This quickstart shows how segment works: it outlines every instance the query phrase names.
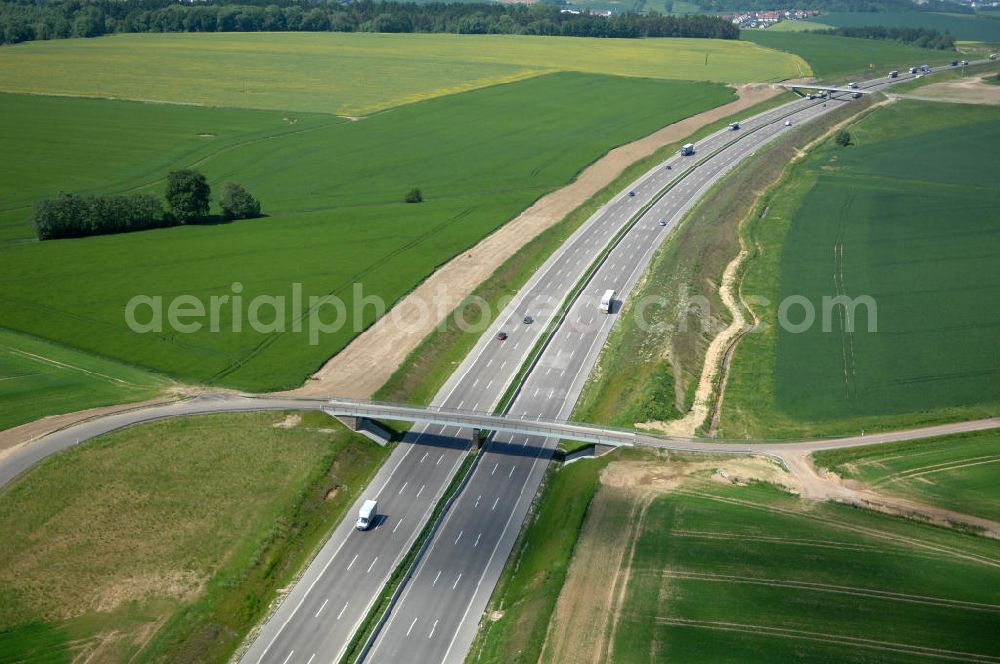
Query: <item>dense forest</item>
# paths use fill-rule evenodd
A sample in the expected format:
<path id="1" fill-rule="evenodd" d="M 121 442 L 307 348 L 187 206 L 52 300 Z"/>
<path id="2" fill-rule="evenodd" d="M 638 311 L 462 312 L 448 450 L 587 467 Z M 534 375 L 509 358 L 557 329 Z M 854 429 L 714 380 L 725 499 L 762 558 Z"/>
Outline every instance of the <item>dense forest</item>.
<path id="1" fill-rule="evenodd" d="M 866 27 L 842 27 L 824 30 L 814 31 L 815 33 L 869 39 L 890 40 L 921 47 L 942 50 L 954 50 L 954 39 L 951 34 L 925 28 L 906 28 L 879 26 L 868 26 Z"/>
<path id="2" fill-rule="evenodd" d="M 61 0 L 43 3 L 24 1 L 0 0 L 0 43 L 14 43 L 39 39 L 98 36 L 111 33 L 184 32 L 326 31 L 353 32 L 500 34 L 520 34 L 630 38 L 653 37 L 685 37 L 739 39 L 739 30 L 727 20 L 703 15 L 672 16 L 628 14 L 609 17 L 567 13 L 550 4 L 527 5 L 378 2 L 367 0 L 345 4 L 331 2 L 315 3 L 281 0 L 272 0 L 267 3 L 220 1 L 181 4 L 164 0 Z"/>

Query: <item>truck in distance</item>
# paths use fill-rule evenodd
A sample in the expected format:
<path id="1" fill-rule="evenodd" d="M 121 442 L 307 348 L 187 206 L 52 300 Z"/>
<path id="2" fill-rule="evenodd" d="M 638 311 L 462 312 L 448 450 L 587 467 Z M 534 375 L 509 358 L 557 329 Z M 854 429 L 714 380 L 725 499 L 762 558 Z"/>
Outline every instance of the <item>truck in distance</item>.
<path id="1" fill-rule="evenodd" d="M 613 306 L 615 291 L 613 290 L 606 290 L 603 295 L 600 302 L 600 309 L 603 313 L 610 314 Z"/>
<path id="2" fill-rule="evenodd" d="M 911 67 L 908 69 L 908 73 L 911 74 L 915 74 L 917 71 L 917 67 Z"/>
<path id="3" fill-rule="evenodd" d="M 682 156 L 686 156 L 693 155 L 695 151 L 695 145 L 691 143 L 682 146 L 680 153 Z"/>
<path id="4" fill-rule="evenodd" d="M 359 515 L 355 526 L 357 530 L 365 531 L 371 528 L 374 524 L 378 515 L 378 503 L 374 500 L 366 500 L 363 504 L 359 511 Z"/>
<path id="5" fill-rule="evenodd" d="M 898 70 L 892 70 L 894 71 L 890 71 L 888 77 L 891 78 L 897 78 L 899 74 Z"/>
<path id="6" fill-rule="evenodd" d="M 730 123 L 729 128 L 730 130 L 735 131 L 740 129 L 740 123 L 738 122 L 732 122 L 734 123 Z"/>
<path id="7" fill-rule="evenodd" d="M 859 88 L 858 87 L 858 83 L 854 82 L 852 82 L 848 84 L 848 88 L 853 89 Z"/>

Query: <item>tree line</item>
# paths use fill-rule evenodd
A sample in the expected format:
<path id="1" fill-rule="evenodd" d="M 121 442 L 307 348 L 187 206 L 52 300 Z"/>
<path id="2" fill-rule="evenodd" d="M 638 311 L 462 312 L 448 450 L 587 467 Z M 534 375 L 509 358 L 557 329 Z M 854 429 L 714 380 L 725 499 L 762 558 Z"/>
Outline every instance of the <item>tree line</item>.
<path id="1" fill-rule="evenodd" d="M 210 219 L 211 189 L 204 175 L 194 170 L 184 169 L 168 174 L 165 198 L 169 210 L 164 210 L 161 200 L 153 194 L 143 193 L 120 195 L 90 195 L 62 194 L 38 201 L 34 207 L 33 220 L 39 240 L 74 238 L 136 231 L 202 222 Z M 219 201 L 223 219 L 230 220 L 260 217 L 260 203 L 241 185 L 229 182 L 224 185 Z"/>
<path id="2" fill-rule="evenodd" d="M 378 2 L 367 0 L 344 4 L 336 2 L 311 3 L 294 0 L 274 0 L 263 5 L 250 0 L 238 3 L 211 0 L 194 4 L 181 4 L 165 0 L 62 0 L 40 3 L 29 0 L 0 0 L 0 44 L 73 37 L 93 37 L 113 33 L 190 32 L 326 31 L 349 32 L 500 34 L 639 38 L 646 37 L 685 37 L 739 39 L 738 29 L 722 18 L 700 15 L 666 16 L 655 14 L 627 14 L 608 17 L 560 12 L 560 7 L 550 4 L 523 5 L 493 4 Z"/>
<path id="3" fill-rule="evenodd" d="M 858 38 L 897 41 L 902 43 L 930 49 L 947 50 L 955 50 L 955 41 L 953 36 L 947 32 L 942 33 L 935 29 L 879 26 L 864 26 L 862 27 L 842 27 L 823 30 L 809 31 L 818 34 L 833 35 Z"/>

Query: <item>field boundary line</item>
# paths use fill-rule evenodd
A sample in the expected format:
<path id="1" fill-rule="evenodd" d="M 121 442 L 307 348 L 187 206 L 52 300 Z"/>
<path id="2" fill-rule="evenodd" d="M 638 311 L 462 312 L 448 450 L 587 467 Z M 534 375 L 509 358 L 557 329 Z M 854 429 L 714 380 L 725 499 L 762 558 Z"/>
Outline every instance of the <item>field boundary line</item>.
<path id="1" fill-rule="evenodd" d="M 662 576 L 687 580 L 714 582 L 727 582 L 778 587 L 783 587 L 863 597 L 930 605 L 946 608 L 957 608 L 969 610 L 989 612 L 1000 612 L 1000 605 L 918 595 L 858 587 L 836 585 L 786 579 L 761 578 L 743 576 L 694 572 L 672 571 L 668 569 L 661 572 Z"/>
<path id="2" fill-rule="evenodd" d="M 1000 658 L 989 655 L 974 653 L 967 653 L 916 645 L 889 642 L 837 634 L 828 634 L 795 629 L 716 621 L 702 621 L 680 618 L 657 617 L 655 622 L 666 625 L 746 633 L 776 637 L 828 643 L 839 645 L 849 644 L 853 646 L 950 660 L 985 663 L 1000 662 Z"/>

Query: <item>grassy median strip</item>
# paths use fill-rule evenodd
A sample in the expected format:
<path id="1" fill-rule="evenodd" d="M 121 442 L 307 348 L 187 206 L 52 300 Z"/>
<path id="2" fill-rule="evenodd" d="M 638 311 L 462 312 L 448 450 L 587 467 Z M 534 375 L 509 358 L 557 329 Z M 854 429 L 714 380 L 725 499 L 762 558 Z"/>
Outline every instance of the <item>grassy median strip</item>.
<path id="1" fill-rule="evenodd" d="M 404 558 L 396 567 L 352 639 L 340 661 L 343 664 L 357 662 L 374 640 L 375 635 L 398 597 L 397 592 L 408 578 L 418 562 L 429 540 L 451 503 L 474 469 L 478 453 L 473 451 L 466 456 L 445 492 L 436 505 L 432 514 Z"/>
<path id="2" fill-rule="evenodd" d="M 716 131 L 732 122 L 761 113 L 795 98 L 792 93 L 784 93 L 732 115 L 709 124 L 691 136 L 661 148 L 652 155 L 636 162 L 627 168 L 608 185 L 560 221 L 529 242 L 473 291 L 467 300 L 448 315 L 447 321 L 424 339 L 380 390 L 376 391 L 375 398 L 388 401 L 427 404 L 476 343 L 482 331 L 463 331 L 454 321 L 465 320 L 471 330 L 485 329 L 489 322 L 484 322 L 482 309 L 472 302 L 481 299 L 488 303 L 490 311 L 497 311 L 513 297 L 535 272 L 586 220 L 648 170 L 668 158 L 683 143 L 697 140 Z"/>

